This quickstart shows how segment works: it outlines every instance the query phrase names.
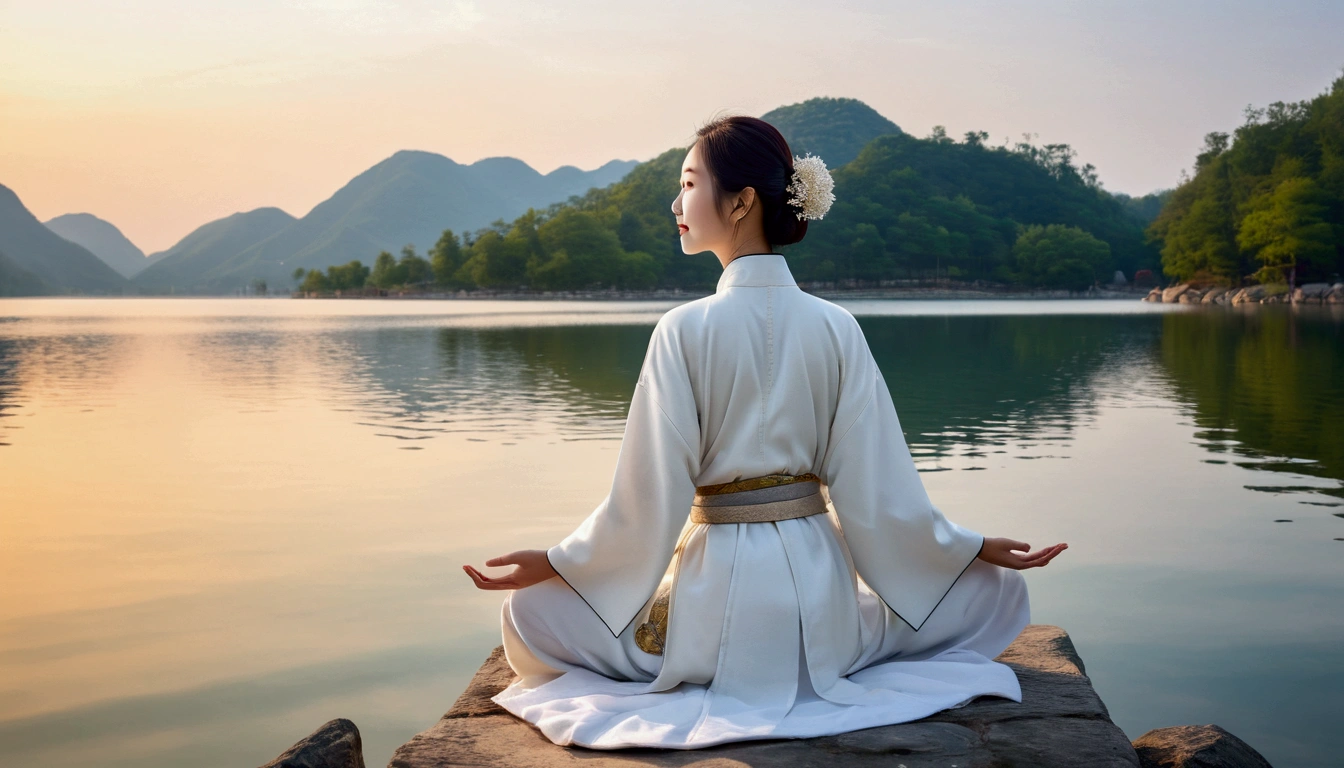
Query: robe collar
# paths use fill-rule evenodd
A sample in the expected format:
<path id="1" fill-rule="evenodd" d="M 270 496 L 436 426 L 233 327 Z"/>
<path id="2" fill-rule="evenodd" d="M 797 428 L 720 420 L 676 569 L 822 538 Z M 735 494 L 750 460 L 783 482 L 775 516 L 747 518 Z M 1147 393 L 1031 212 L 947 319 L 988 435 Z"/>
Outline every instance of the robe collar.
<path id="1" fill-rule="evenodd" d="M 790 271 L 784 256 L 780 254 L 770 253 L 768 254 L 753 254 L 736 257 L 724 268 L 716 287 L 717 294 L 731 287 L 737 286 L 748 287 L 781 286 L 798 287 Z"/>

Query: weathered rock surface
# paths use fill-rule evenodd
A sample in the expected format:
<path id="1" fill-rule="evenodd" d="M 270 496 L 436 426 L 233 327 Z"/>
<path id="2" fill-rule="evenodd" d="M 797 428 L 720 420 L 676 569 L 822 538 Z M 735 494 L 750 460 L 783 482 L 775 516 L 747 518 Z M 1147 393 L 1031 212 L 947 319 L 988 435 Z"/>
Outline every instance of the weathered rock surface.
<path id="1" fill-rule="evenodd" d="M 358 730 L 353 722 L 347 719 L 339 718 L 328 722 L 284 752 L 278 757 L 260 768 L 365 768 L 362 751 L 362 741 Z"/>
<path id="2" fill-rule="evenodd" d="M 1228 295 L 1228 289 L 1220 286 L 1213 286 L 1202 296 L 1200 304 L 1224 303 L 1227 301 L 1223 297 Z"/>
<path id="3" fill-rule="evenodd" d="M 1270 764 L 1254 749 L 1237 737 L 1218 726 L 1210 724 L 1178 726 L 1150 730 L 1132 742 L 1143 768 L 1271 768 Z"/>
<path id="4" fill-rule="evenodd" d="M 591 768 L 623 766 L 700 766 L 704 768 L 848 768 L 852 766 L 999 768 L 1006 766 L 1139 766 L 1139 758 L 1126 736 L 1111 720 L 1066 632 L 1053 625 L 1029 625 L 999 658 L 1018 674 L 1023 693 L 1022 703 L 984 695 L 963 708 L 942 711 L 924 720 L 817 738 L 741 742 L 696 750 L 592 750 L 554 745 L 529 724 L 509 714 L 489 700 L 514 678 L 500 647 L 494 651 L 450 711 L 437 724 L 396 750 L 388 768 L 425 768 L 444 766 L 505 766 L 527 768 L 582 765 Z"/>
<path id="5" fill-rule="evenodd" d="M 1171 286 L 1162 290 L 1162 299 L 1163 303 L 1176 303 L 1181 294 L 1185 293 L 1190 288 L 1189 284 L 1183 283 Z"/>

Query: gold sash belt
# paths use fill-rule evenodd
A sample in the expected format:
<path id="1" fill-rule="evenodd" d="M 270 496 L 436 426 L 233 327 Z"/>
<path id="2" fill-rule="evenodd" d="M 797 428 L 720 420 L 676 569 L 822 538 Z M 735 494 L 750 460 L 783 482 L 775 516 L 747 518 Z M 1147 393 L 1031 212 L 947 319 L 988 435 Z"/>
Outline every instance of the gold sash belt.
<path id="1" fill-rule="evenodd" d="M 690 516 L 693 523 L 752 523 L 788 520 L 828 512 L 820 491 L 820 478 L 811 472 L 800 475 L 775 474 L 715 485 L 697 487 Z M 669 620 L 671 581 L 665 578 L 656 591 L 646 621 L 636 627 L 635 640 L 638 647 L 647 653 L 661 656 L 665 650 Z M 674 574 L 689 528 L 676 546 L 672 568 Z"/>
<path id="2" fill-rule="evenodd" d="M 691 522 L 715 524 L 772 522 L 799 518 L 827 512 L 825 503 L 820 493 L 820 478 L 812 472 L 797 476 L 778 474 L 746 479 L 722 484 L 697 487 L 690 514 Z"/>

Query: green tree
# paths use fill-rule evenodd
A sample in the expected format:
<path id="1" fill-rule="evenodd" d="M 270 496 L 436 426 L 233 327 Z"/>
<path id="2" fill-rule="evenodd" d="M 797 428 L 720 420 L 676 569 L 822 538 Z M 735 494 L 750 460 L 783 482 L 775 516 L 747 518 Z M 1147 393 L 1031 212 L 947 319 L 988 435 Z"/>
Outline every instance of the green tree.
<path id="1" fill-rule="evenodd" d="M 299 290 L 306 293 L 328 293 L 332 291 L 331 283 L 325 274 L 319 270 L 314 269 L 306 272 L 305 277 L 302 283 L 299 287 Z"/>
<path id="2" fill-rule="evenodd" d="M 615 284 L 621 280 L 621 269 L 624 253 L 617 233 L 605 227 L 600 219 L 590 212 L 564 209 L 541 225 L 537 231 L 542 249 L 528 260 L 526 275 L 531 283 L 538 288 L 554 290 L 598 287 Z"/>
<path id="3" fill-rule="evenodd" d="M 1173 191 L 1147 231 L 1152 242 L 1161 246 L 1163 273 L 1178 280 L 1213 278 L 1238 284 L 1246 275 L 1262 281 L 1280 282 L 1290 269 L 1300 281 L 1331 279 L 1344 269 L 1344 78 L 1337 77 L 1327 92 L 1297 103 L 1275 102 L 1263 108 L 1247 107 L 1243 124 L 1230 133 L 1210 132 L 1195 160 L 1194 173 Z"/>
<path id="4" fill-rule="evenodd" d="M 327 268 L 327 281 L 330 290 L 350 291 L 362 288 L 366 283 L 370 272 L 369 268 L 365 266 L 358 260 L 353 260 L 344 265 L 334 265 Z"/>
<path id="5" fill-rule="evenodd" d="M 430 262 L 436 285 L 443 287 L 460 287 L 454 276 L 465 260 L 465 253 L 455 233 L 450 229 L 445 229 L 436 243 L 430 251 Z"/>
<path id="6" fill-rule="evenodd" d="M 383 251 L 378 254 L 368 279 L 369 284 L 382 289 L 388 289 L 400 284 L 399 276 L 397 272 L 397 262 L 395 256 L 387 251 Z"/>
<path id="7" fill-rule="evenodd" d="M 1177 188 L 1148 230 L 1152 240 L 1162 243 L 1162 272 L 1176 281 L 1200 280 L 1231 284 L 1238 283 L 1242 269 L 1235 238 L 1234 197 L 1228 163 L 1210 147 L 1200 157 L 1208 157 L 1206 169 L 1193 180 Z M 1205 141 L 1217 143 L 1216 135 L 1210 134 Z"/>
<path id="8" fill-rule="evenodd" d="M 495 228 L 484 232 L 472 243 L 470 256 L 459 270 L 463 278 L 476 285 L 489 288 L 515 287 L 527 284 L 526 269 L 529 258 L 538 252 L 535 229 L 537 218 L 536 211 L 530 211 L 502 234 Z"/>
<path id="9" fill-rule="evenodd" d="M 398 261 L 395 273 L 398 285 L 413 286 L 425 285 L 434 282 L 434 273 L 430 262 L 424 258 L 418 255 L 413 245 L 409 244 L 402 248 L 402 258 Z"/>
<path id="10" fill-rule="evenodd" d="M 1237 233 L 1237 242 L 1254 256 L 1261 265 L 1254 277 L 1261 283 L 1284 281 L 1288 271 L 1299 268 L 1318 273 L 1333 263 L 1336 252 L 1335 232 L 1324 218 L 1328 210 L 1318 185 L 1310 178 L 1295 177 L 1284 180 L 1271 191 L 1253 200 L 1251 206 L 1252 212 L 1245 216 Z"/>
<path id="11" fill-rule="evenodd" d="M 1080 228 L 1055 224 L 1047 226 L 1035 225 L 1023 228 L 1012 250 L 1019 279 L 1028 285 L 1075 290 L 1083 290 L 1091 286 L 1108 263 L 1111 255 L 1109 245 Z"/>

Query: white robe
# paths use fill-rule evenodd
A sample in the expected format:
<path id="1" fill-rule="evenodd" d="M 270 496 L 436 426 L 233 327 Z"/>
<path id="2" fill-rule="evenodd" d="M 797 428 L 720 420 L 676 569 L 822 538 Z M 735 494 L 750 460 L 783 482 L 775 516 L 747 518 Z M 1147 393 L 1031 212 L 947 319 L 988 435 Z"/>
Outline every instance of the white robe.
<path id="1" fill-rule="evenodd" d="M 635 390 L 609 494 L 575 531 L 546 552 L 559 577 L 509 594 L 502 609 L 507 659 L 520 678 L 493 700 L 534 725 L 554 742 L 599 748 L 644 747 L 694 748 L 736 740 L 826 735 L 920 718 L 988 694 L 1022 700 L 1013 670 L 993 660 L 1029 622 L 1028 601 L 1022 574 L 977 560 L 984 537 L 947 519 L 930 501 L 911 457 L 888 389 L 857 322 L 846 309 L 801 291 L 779 253 L 737 257 L 724 269 L 715 294 L 670 309 L 656 324 Z M 771 473 L 820 475 L 829 513 L 767 524 L 692 524 L 687 521 L 696 488 Z M 665 577 L 673 583 L 665 655 L 648 655 L 634 644 L 634 626 L 646 619 L 656 588 Z M 668 567 L 683 532 L 683 550 L 674 570 Z"/>

